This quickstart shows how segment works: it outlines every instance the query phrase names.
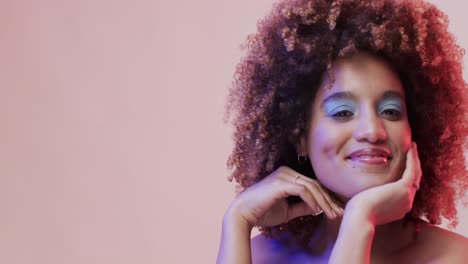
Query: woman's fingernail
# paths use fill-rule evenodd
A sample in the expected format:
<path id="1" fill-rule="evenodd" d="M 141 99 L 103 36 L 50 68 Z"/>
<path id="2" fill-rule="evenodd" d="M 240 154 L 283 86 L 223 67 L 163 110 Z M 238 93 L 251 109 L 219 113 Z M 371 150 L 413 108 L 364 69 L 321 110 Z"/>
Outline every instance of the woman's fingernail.
<path id="1" fill-rule="evenodd" d="M 336 215 L 340 215 L 341 214 L 340 210 L 338 206 L 335 206 L 334 208 L 334 212 L 338 214 Z"/>

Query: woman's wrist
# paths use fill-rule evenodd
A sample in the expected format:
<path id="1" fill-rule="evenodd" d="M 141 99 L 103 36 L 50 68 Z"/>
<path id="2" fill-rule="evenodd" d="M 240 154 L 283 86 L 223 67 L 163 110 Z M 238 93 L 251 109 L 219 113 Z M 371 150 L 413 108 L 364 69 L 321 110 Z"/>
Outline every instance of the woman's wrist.
<path id="1" fill-rule="evenodd" d="M 242 215 L 242 211 L 239 205 L 235 202 L 228 208 L 228 209 L 224 215 L 223 218 L 223 228 L 228 227 L 233 227 L 238 230 L 248 231 L 250 233 L 254 226 L 254 225 L 248 222 Z"/>
<path id="2" fill-rule="evenodd" d="M 361 211 L 348 206 L 342 220 L 337 240 L 334 246 L 329 263 L 369 263 L 372 244 L 375 232 L 375 226 L 373 222 L 369 217 Z M 351 248 L 350 245 L 354 245 Z"/>
<path id="3" fill-rule="evenodd" d="M 356 222 L 365 222 L 370 224 L 375 225 L 374 220 L 370 211 L 362 205 L 351 199 L 346 205 L 345 210 L 343 216 L 343 221 L 346 217 L 346 219 L 352 219 Z"/>
<path id="4" fill-rule="evenodd" d="M 375 222 L 369 214 L 364 212 L 366 211 L 353 206 L 351 206 L 345 210 L 341 224 L 339 234 L 353 234 L 350 236 L 357 235 L 363 238 L 370 237 L 372 240 L 375 230 L 375 226 L 376 228 Z"/>
<path id="5" fill-rule="evenodd" d="M 252 227 L 239 213 L 234 206 L 231 205 L 228 209 L 223 217 L 221 241 L 217 261 L 217 263 L 252 263 L 251 254 L 250 239 Z"/>
<path id="6" fill-rule="evenodd" d="M 375 225 L 371 219 L 367 216 L 356 212 L 345 214 L 342 220 L 340 228 L 338 240 L 342 236 L 346 236 L 350 233 L 352 238 L 356 235 L 363 238 L 373 238 L 375 231 Z"/>

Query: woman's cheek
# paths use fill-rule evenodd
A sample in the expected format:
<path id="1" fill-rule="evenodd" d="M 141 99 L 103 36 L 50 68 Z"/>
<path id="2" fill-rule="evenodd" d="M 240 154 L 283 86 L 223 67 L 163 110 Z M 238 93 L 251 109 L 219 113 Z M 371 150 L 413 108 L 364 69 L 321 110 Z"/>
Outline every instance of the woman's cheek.
<path id="1" fill-rule="evenodd" d="M 403 143 L 404 147 L 403 148 L 406 153 L 411 147 L 412 145 L 412 134 L 410 126 L 408 122 L 406 121 L 404 124 L 403 128 L 399 136 L 399 138 L 403 139 Z"/>
<path id="2" fill-rule="evenodd" d="M 341 139 L 337 135 L 334 129 L 323 126 L 318 126 L 322 128 L 315 130 L 313 134 L 311 134 L 311 138 L 309 146 L 309 153 L 312 160 L 314 169 L 318 172 L 323 172 L 328 169 L 333 167 L 333 165 L 338 157 L 339 151 L 338 146 L 342 145 Z"/>

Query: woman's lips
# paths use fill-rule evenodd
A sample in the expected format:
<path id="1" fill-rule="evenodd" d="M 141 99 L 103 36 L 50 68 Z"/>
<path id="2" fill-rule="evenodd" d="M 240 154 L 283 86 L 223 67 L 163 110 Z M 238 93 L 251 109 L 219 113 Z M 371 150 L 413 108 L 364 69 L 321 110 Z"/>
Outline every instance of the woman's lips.
<path id="1" fill-rule="evenodd" d="M 353 162 L 357 162 L 369 164 L 374 165 L 383 165 L 387 164 L 388 160 L 388 158 L 387 157 L 379 156 L 359 156 L 357 157 L 353 157 L 349 159 L 353 161 Z"/>
<path id="2" fill-rule="evenodd" d="M 383 165 L 387 164 L 389 159 L 391 158 L 390 155 L 391 155 L 389 150 L 384 148 L 362 148 L 364 149 L 359 149 L 351 153 L 348 157 L 348 159 L 354 162 L 356 162 L 373 165 Z"/>

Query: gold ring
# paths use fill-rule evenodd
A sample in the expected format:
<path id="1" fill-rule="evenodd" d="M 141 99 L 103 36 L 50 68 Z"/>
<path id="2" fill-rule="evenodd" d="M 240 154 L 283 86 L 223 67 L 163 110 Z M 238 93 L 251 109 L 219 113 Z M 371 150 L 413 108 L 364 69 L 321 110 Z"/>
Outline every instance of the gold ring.
<path id="1" fill-rule="evenodd" d="M 319 215 L 323 213 L 323 210 L 321 210 L 318 212 L 313 214 L 313 216 L 315 216 Z"/>
<path id="2" fill-rule="evenodd" d="M 297 183 L 297 180 L 301 177 L 298 175 L 297 174 L 294 180 L 294 183 Z"/>

